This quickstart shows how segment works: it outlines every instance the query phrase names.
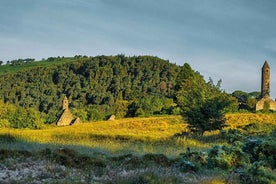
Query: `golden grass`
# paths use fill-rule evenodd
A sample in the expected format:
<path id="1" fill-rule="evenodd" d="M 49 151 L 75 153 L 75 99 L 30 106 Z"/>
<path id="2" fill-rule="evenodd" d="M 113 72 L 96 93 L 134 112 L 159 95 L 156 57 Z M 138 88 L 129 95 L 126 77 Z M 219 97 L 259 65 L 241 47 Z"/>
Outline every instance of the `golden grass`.
<path id="1" fill-rule="evenodd" d="M 226 117 L 226 122 L 228 126 L 228 128 L 236 128 L 240 126 L 244 126 L 249 124 L 252 123 L 267 123 L 276 124 L 276 114 L 264 114 L 246 113 L 243 113 L 239 114 L 227 114 Z"/>
<path id="2" fill-rule="evenodd" d="M 212 146 L 211 144 L 221 143 L 214 139 L 216 139 L 214 135 L 218 134 L 218 131 L 210 132 L 206 132 L 205 139 L 179 138 L 172 138 L 175 134 L 187 129 L 187 124 L 185 124 L 180 116 L 167 116 L 163 117 L 137 118 L 122 119 L 113 121 L 105 121 L 85 123 L 73 126 L 62 127 L 48 126 L 40 130 L 18 129 L 0 129 L 0 135 L 8 134 L 18 138 L 26 142 L 30 142 L 42 144 L 65 145 L 69 145 L 84 146 L 90 148 L 100 149 L 114 153 L 127 153 L 131 152 L 138 153 L 163 153 L 169 156 L 175 156 L 186 151 L 187 146 L 194 149 L 206 149 Z M 255 114 L 249 113 L 247 114 L 228 114 L 226 117 L 228 128 L 236 128 L 253 122 L 266 123 L 272 123 L 276 124 L 276 114 Z M 207 139 L 209 135 L 210 140 Z"/>
<path id="3" fill-rule="evenodd" d="M 27 142 L 34 142 L 42 144 L 47 144 L 78 145 L 107 150 L 113 153 L 127 152 L 146 153 L 144 152 L 161 153 L 163 152 L 169 155 L 177 153 L 183 152 L 185 145 L 181 146 L 182 143 L 178 141 L 173 141 L 175 145 L 173 146 L 164 144 L 165 142 L 171 144 L 173 135 L 180 132 L 188 126 L 182 123 L 180 116 L 169 116 L 167 117 L 137 118 L 121 119 L 121 120 L 84 123 L 72 126 L 62 127 L 49 126 L 40 130 L 18 129 L 0 129 L 0 135 L 9 134 Z M 197 144 L 192 141 L 190 142 L 194 145 Z"/>

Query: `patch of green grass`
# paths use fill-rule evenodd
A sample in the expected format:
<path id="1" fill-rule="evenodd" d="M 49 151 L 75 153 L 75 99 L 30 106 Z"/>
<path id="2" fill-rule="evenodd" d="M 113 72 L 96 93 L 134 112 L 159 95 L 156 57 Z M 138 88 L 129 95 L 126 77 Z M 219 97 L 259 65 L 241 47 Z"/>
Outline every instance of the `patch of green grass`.
<path id="1" fill-rule="evenodd" d="M 66 57 L 64 58 L 57 59 L 54 61 L 50 61 L 44 60 L 46 61 L 36 61 L 28 63 L 23 63 L 20 65 L 4 65 L 0 66 L 0 75 L 3 75 L 9 73 L 15 73 L 19 71 L 26 70 L 37 67 L 51 67 L 62 64 L 77 61 L 77 59 L 75 59 L 72 57 Z"/>

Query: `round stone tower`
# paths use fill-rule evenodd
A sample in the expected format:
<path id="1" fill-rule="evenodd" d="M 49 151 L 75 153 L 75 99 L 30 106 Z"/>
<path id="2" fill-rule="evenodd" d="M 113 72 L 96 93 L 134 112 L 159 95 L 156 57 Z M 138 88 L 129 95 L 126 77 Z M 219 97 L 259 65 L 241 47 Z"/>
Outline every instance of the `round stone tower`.
<path id="1" fill-rule="evenodd" d="M 261 92 L 261 96 L 262 98 L 266 97 L 270 97 L 270 68 L 266 60 L 262 68 L 262 79 Z"/>

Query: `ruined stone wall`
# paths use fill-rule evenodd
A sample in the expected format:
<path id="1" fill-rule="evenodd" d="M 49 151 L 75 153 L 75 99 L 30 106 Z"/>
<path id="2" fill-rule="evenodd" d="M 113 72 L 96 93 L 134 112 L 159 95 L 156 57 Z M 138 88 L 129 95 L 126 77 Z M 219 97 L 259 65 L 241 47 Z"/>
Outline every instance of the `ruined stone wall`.
<path id="1" fill-rule="evenodd" d="M 269 106 L 269 109 L 272 110 L 274 110 L 275 112 L 276 108 L 276 102 L 271 99 L 267 97 L 268 98 L 263 98 L 257 102 L 256 107 L 256 111 L 257 111 L 261 110 L 265 108 L 266 102 Z"/>

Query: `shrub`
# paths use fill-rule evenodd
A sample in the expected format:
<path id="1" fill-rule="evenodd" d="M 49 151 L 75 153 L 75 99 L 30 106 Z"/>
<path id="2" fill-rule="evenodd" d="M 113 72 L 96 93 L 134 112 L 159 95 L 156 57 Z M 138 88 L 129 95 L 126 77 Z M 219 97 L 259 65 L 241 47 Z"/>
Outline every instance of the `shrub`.
<path id="1" fill-rule="evenodd" d="M 245 139 L 244 135 L 242 135 L 240 131 L 231 129 L 229 130 L 225 133 L 226 132 L 221 131 L 222 137 L 224 137 L 227 141 L 229 143 L 233 143 L 237 141 L 244 141 Z"/>
<path id="2" fill-rule="evenodd" d="M 264 168 L 263 162 L 254 162 L 249 168 L 241 171 L 240 176 L 241 183 L 243 183 L 248 184 L 246 183 L 255 184 L 268 184 L 276 182 L 276 177 L 274 172 L 270 170 L 265 167 Z"/>
<path id="3" fill-rule="evenodd" d="M 244 152 L 245 152 L 250 155 L 250 160 L 252 163 L 259 160 L 259 156 L 260 156 L 262 150 L 261 149 L 262 141 L 259 139 L 248 139 L 245 144 L 243 148 Z"/>
<path id="4" fill-rule="evenodd" d="M 20 107 L 18 107 L 13 115 L 14 116 L 10 116 L 11 127 L 16 128 L 27 128 L 38 129 L 42 127 L 43 123 L 43 121 L 41 117 L 40 116 L 39 112 L 35 110 L 30 108 L 28 109 L 24 109 Z"/>
<path id="5" fill-rule="evenodd" d="M 273 169 L 275 169 L 276 167 L 276 141 L 272 139 L 265 140 L 257 139 L 251 139 L 247 140 L 244 147 L 243 148 L 244 152 L 248 154 L 252 163 L 262 161 L 267 166 Z"/>
<path id="6" fill-rule="evenodd" d="M 183 172 L 192 171 L 198 171 L 202 168 L 201 167 L 206 165 L 207 163 L 207 154 L 204 153 L 206 152 L 201 152 L 193 151 L 195 152 L 190 152 L 189 149 L 184 153 L 180 154 L 180 159 L 177 163 L 177 166 L 181 168 L 179 169 Z"/>
<path id="7" fill-rule="evenodd" d="M 249 163 L 249 159 L 247 154 L 244 153 L 242 149 L 243 143 L 237 141 L 236 143 L 231 146 L 216 146 L 212 148 L 209 152 L 208 157 L 208 165 L 210 168 L 217 167 L 222 169 L 226 169 L 226 170 L 240 167 L 245 166 Z"/>

